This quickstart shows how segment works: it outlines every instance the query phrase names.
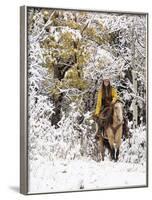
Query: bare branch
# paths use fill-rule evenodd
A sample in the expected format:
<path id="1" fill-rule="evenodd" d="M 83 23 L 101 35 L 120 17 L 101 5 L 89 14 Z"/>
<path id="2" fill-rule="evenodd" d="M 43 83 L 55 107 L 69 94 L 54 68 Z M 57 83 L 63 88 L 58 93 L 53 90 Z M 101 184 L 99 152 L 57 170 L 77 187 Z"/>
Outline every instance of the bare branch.
<path id="1" fill-rule="evenodd" d="M 50 16 L 47 22 L 42 29 L 42 30 L 38 35 L 33 38 L 35 42 L 36 41 L 40 38 L 39 37 L 44 33 L 46 27 L 52 24 L 52 23 L 51 19 L 54 14 L 56 10 L 54 10 Z"/>

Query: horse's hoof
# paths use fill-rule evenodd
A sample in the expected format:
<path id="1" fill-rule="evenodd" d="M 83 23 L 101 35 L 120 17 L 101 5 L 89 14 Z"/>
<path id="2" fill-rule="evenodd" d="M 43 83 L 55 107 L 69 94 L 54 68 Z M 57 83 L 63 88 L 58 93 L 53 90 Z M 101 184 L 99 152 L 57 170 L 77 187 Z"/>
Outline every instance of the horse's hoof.
<path id="1" fill-rule="evenodd" d="M 113 161 L 117 162 L 118 160 L 118 158 L 117 158 Z"/>

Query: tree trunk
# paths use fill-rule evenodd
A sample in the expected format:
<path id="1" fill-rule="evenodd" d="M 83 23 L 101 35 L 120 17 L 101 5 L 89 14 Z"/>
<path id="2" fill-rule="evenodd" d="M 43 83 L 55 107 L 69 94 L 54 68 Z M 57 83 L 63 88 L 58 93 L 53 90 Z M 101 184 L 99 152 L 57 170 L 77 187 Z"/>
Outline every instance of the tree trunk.
<path id="1" fill-rule="evenodd" d="M 53 116 L 52 114 L 51 123 L 53 126 L 54 124 L 57 129 L 58 127 L 58 123 L 61 119 L 62 115 L 61 117 L 61 110 L 62 104 L 63 94 L 61 93 L 58 98 L 54 100 L 54 107 L 55 105 Z M 57 65 L 54 67 L 54 79 L 62 80 L 61 79 L 63 78 L 61 74 L 61 72 Z"/>
<path id="2" fill-rule="evenodd" d="M 138 108 L 136 99 L 133 99 L 133 127 L 136 128 L 137 127 L 138 117 Z M 133 78 L 133 85 L 135 93 L 136 95 L 137 91 L 137 75 L 134 71 L 132 72 Z"/>
<path id="3" fill-rule="evenodd" d="M 133 71 L 132 69 L 133 88 L 135 93 L 136 96 L 137 92 L 137 73 L 134 71 L 135 67 L 135 39 L 136 41 L 135 34 L 135 24 L 133 21 L 132 36 L 131 51 L 132 60 L 131 61 Z M 136 98 L 134 98 L 133 101 L 133 106 L 132 104 L 133 108 L 133 128 L 136 128 L 137 127 L 138 117 L 138 110 Z"/>

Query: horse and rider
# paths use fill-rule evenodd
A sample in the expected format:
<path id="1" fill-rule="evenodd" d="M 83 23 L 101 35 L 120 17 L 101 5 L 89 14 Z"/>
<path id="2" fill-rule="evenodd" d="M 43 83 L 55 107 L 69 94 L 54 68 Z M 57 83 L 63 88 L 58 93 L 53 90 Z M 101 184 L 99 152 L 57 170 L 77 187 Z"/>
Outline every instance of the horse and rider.
<path id="1" fill-rule="evenodd" d="M 100 148 L 102 156 L 102 160 L 104 160 L 104 147 L 107 142 L 108 142 L 109 147 L 111 156 L 111 160 L 115 160 L 116 162 L 118 159 L 119 153 L 119 149 L 121 142 L 121 138 L 125 135 L 126 137 L 127 133 L 126 132 L 128 131 L 127 122 L 123 115 L 123 104 L 119 96 L 116 88 L 112 86 L 111 85 L 109 77 L 105 77 L 102 82 L 101 88 L 99 89 L 97 98 L 96 109 L 94 115 L 93 113 L 93 117 L 96 123 L 96 134 L 95 138 L 99 140 Z"/>

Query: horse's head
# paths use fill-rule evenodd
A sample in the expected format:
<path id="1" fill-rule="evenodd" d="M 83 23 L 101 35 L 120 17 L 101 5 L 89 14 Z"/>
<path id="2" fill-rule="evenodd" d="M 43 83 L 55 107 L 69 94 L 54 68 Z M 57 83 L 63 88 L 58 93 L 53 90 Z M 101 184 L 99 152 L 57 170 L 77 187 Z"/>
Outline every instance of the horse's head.
<path id="1" fill-rule="evenodd" d="M 122 102 L 118 101 L 113 105 L 113 121 L 117 122 L 118 123 L 122 123 L 123 121 L 123 106 Z"/>

